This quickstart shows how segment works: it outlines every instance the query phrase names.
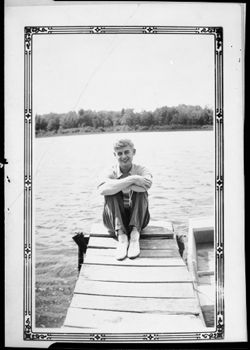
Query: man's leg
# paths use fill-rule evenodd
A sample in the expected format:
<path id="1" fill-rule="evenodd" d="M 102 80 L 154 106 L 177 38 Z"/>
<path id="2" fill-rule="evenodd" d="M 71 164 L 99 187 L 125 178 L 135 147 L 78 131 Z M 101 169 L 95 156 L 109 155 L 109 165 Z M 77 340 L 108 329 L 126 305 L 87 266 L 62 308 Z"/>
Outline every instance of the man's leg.
<path id="1" fill-rule="evenodd" d="M 147 192 L 134 192 L 132 198 L 131 216 L 129 224 L 131 228 L 129 248 L 127 254 L 129 258 L 133 258 L 137 257 L 140 253 L 140 248 L 139 241 L 141 230 L 147 226 L 149 222 L 150 217 L 148 207 L 148 196 Z"/>
<path id="2" fill-rule="evenodd" d="M 104 225 L 108 228 L 109 232 L 114 235 L 117 236 L 118 229 L 119 230 L 121 230 L 128 235 L 129 233 L 128 227 L 129 223 L 129 216 L 125 208 L 124 209 L 123 194 L 124 193 L 120 192 L 114 195 L 104 196 L 104 200 L 103 221 Z"/>
<path id="3" fill-rule="evenodd" d="M 132 199 L 131 213 L 129 225 L 132 228 L 136 228 L 140 234 L 141 230 L 147 226 L 149 222 L 150 218 L 150 216 L 148 208 L 148 193 L 146 192 L 133 192 Z"/>
<path id="4" fill-rule="evenodd" d="M 103 215 L 103 223 L 108 229 L 111 234 L 117 237 L 118 242 L 116 252 L 116 257 L 119 261 L 123 259 L 127 256 L 128 240 L 128 229 L 129 217 L 126 212 L 123 201 L 123 196 L 122 192 L 117 193 L 117 194 L 109 196 L 105 196 L 105 201 Z"/>

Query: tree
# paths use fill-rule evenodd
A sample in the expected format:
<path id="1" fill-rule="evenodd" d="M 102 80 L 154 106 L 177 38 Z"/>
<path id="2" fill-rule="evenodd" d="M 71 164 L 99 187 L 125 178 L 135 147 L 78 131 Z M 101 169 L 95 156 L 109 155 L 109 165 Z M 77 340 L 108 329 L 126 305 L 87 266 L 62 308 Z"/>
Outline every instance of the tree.
<path id="1" fill-rule="evenodd" d="M 35 118 L 35 128 L 37 133 L 40 130 L 47 131 L 47 128 L 48 122 L 44 117 L 40 115 L 36 115 Z"/>
<path id="2" fill-rule="evenodd" d="M 80 109 L 78 113 L 71 111 L 65 114 L 60 114 L 52 113 L 35 116 L 35 126 L 36 134 L 43 133 L 47 131 L 51 131 L 60 132 L 60 129 L 67 129 L 83 127 L 85 131 L 92 131 L 94 129 L 104 130 L 113 128 L 117 130 L 147 130 L 153 127 L 164 128 L 166 126 L 170 125 L 174 127 L 183 125 L 184 126 L 189 125 L 190 127 L 194 126 L 213 125 L 213 110 L 207 107 L 203 108 L 199 106 L 181 104 L 176 107 L 172 107 L 164 106 L 153 111 L 144 111 L 135 113 L 132 108 L 124 108 L 120 111 L 97 111 Z"/>
<path id="3" fill-rule="evenodd" d="M 60 121 L 58 116 L 53 116 L 49 119 L 47 129 L 49 131 L 53 131 L 57 132 L 60 126 Z"/>
<path id="4" fill-rule="evenodd" d="M 142 110 L 140 119 L 140 123 L 142 126 L 146 126 L 148 127 L 152 126 L 154 121 L 153 114 L 152 112 L 143 111 Z"/>
<path id="5" fill-rule="evenodd" d="M 130 109 L 127 109 L 123 110 L 121 118 L 121 123 L 122 125 L 126 125 L 130 126 L 130 127 L 134 125 L 134 110 L 129 108 Z"/>

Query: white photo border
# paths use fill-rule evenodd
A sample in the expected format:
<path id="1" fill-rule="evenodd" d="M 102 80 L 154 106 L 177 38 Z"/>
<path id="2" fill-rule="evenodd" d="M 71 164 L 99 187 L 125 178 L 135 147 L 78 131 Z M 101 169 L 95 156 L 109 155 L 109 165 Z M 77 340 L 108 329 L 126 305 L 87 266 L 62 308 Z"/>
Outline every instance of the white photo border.
<path id="1" fill-rule="evenodd" d="M 146 342 L 212 340 L 223 340 L 225 327 L 224 320 L 225 316 L 224 305 L 224 134 L 223 121 L 224 117 L 223 108 L 223 27 L 196 26 L 25 26 L 24 31 L 24 252 L 24 276 L 23 325 L 23 340 L 59 341 L 110 342 Z M 82 34 L 103 35 L 116 34 L 167 35 L 171 34 L 188 35 L 214 35 L 215 112 L 214 123 L 215 147 L 215 255 L 215 285 L 216 291 L 215 314 L 215 327 L 209 332 L 200 332 L 132 333 L 74 333 L 37 331 L 33 330 L 32 321 L 32 271 L 35 265 L 32 252 L 32 193 L 33 178 L 32 174 L 33 154 L 32 150 L 33 140 L 33 127 L 34 119 L 32 101 L 33 84 L 32 79 L 32 48 L 34 35 L 59 35 L 62 34 Z"/>

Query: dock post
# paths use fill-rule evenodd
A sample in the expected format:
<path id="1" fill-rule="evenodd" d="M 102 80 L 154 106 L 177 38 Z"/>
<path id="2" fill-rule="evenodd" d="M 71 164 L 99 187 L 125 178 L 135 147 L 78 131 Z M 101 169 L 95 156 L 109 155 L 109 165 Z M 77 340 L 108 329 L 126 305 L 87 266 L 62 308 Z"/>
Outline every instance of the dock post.
<path id="1" fill-rule="evenodd" d="M 183 254 L 185 250 L 186 246 L 185 248 L 185 236 L 183 235 L 176 235 L 176 240 L 178 245 L 179 251 L 180 254 L 183 259 Z"/>
<path id="2" fill-rule="evenodd" d="M 76 235 L 72 237 L 72 238 L 78 246 L 78 271 L 80 271 L 84 259 L 83 258 L 84 254 L 86 251 L 88 243 L 89 237 L 85 237 L 82 232 L 78 232 L 80 233 L 76 233 Z"/>

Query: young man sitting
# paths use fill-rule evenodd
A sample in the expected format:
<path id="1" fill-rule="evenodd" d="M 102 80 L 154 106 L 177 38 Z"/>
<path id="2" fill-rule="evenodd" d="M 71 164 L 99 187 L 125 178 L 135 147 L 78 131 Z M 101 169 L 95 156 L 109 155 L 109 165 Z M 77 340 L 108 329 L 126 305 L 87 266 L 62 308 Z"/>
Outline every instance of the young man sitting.
<path id="1" fill-rule="evenodd" d="M 127 257 L 134 258 L 140 255 L 140 248 L 139 241 L 141 230 L 147 226 L 150 218 L 148 206 L 148 190 L 152 184 L 152 174 L 144 167 L 139 165 L 133 164 L 133 158 L 136 152 L 133 142 L 128 139 L 120 139 L 114 145 L 114 153 L 117 163 L 100 181 L 98 188 L 100 194 L 104 196 L 103 222 L 110 232 L 116 236 L 118 241 L 116 252 L 116 259 L 121 260 Z"/>

